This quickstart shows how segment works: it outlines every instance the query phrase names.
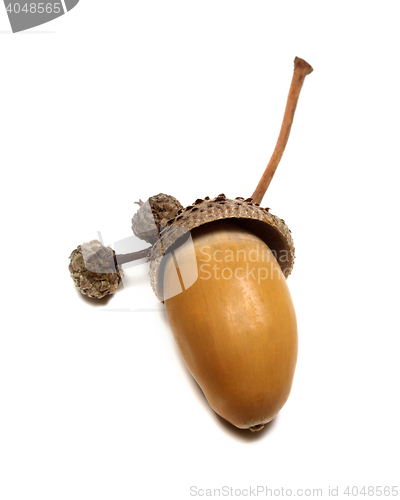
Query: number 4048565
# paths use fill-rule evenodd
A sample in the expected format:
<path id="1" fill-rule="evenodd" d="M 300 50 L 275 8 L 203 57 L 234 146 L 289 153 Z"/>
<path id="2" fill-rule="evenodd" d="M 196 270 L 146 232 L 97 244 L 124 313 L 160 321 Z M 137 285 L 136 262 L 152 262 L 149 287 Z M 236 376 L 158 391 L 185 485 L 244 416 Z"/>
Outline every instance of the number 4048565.
<path id="1" fill-rule="evenodd" d="M 10 4 L 6 7 L 7 12 L 12 13 L 17 13 L 15 14 L 22 13 L 30 14 L 39 13 L 47 13 L 49 14 L 54 13 L 56 14 L 61 13 L 61 3 L 48 3 L 41 2 L 37 3 L 28 3 L 22 4 L 18 3 Z"/>
<path id="2" fill-rule="evenodd" d="M 344 491 L 344 495 L 351 496 L 357 496 L 361 495 L 364 496 L 372 496 L 376 497 L 383 496 L 398 496 L 398 486 L 364 486 L 359 488 L 356 486 L 350 487 L 349 485 Z"/>

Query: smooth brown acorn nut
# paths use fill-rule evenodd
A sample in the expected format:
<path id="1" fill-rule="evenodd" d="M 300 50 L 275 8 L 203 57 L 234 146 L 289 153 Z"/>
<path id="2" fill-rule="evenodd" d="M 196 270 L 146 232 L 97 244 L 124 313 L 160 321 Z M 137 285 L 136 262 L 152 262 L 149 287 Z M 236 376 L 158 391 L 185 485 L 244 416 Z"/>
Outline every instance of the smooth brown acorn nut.
<path id="1" fill-rule="evenodd" d="M 221 195 L 211 200 L 207 197 L 180 211 L 161 232 L 159 240 L 153 245 L 150 256 L 150 280 L 157 297 L 164 302 L 169 324 L 184 360 L 214 411 L 238 428 L 259 431 L 275 417 L 287 400 L 291 389 L 297 357 L 297 328 L 295 312 L 286 280 L 292 269 L 294 260 L 294 248 L 290 232 L 284 221 L 259 206 L 280 161 L 288 138 L 301 88 L 306 75 L 312 72 L 311 65 L 296 57 L 294 72 L 280 134 L 272 157 L 252 197 L 248 199 L 238 198 L 233 200 Z M 193 283 L 185 288 L 185 276 L 199 275 Z M 219 277 L 211 272 L 215 266 L 224 269 Z M 246 264 L 251 264 L 253 271 L 243 277 Z M 182 244 L 190 233 L 193 245 Z M 256 261 L 251 261 L 251 252 L 258 252 Z M 194 248 L 196 258 L 194 263 L 191 257 Z M 227 260 L 224 255 L 235 256 Z"/>
<path id="2" fill-rule="evenodd" d="M 185 362 L 215 412 L 238 428 L 260 431 L 266 423 L 272 420 L 287 400 L 292 384 L 297 356 L 297 329 L 295 312 L 285 278 L 290 274 L 294 261 L 294 247 L 290 231 L 284 221 L 248 200 L 226 198 L 222 194 L 213 199 L 199 200 L 176 217 L 161 233 L 161 239 L 152 248 L 150 259 L 150 280 L 157 297 L 164 302 L 168 321 Z M 182 278 L 198 273 L 198 279 L 187 289 L 177 282 L 176 261 Z M 193 269 L 190 246 L 180 244 L 186 237 L 189 229 L 196 256 L 197 271 Z M 220 269 L 219 277 L 212 272 L 215 265 Z M 246 280 L 246 263 L 250 266 Z"/>
<path id="3" fill-rule="evenodd" d="M 174 294 L 174 278 L 176 274 L 174 259 L 170 256 L 165 265 L 164 276 L 165 293 L 172 296 L 165 301 L 166 314 L 173 333 L 186 364 L 203 391 L 211 407 L 222 417 L 240 429 L 259 430 L 275 417 L 286 401 L 291 389 L 297 357 L 297 329 L 295 312 L 285 278 L 274 256 L 264 241 L 251 232 L 229 221 L 220 221 L 195 229 L 192 233 L 193 243 L 199 265 L 198 272 L 199 276 L 195 283 L 182 293 Z M 190 272 L 190 250 L 184 244 L 175 251 L 181 274 Z M 260 257 L 254 262 L 248 260 L 258 252 Z"/>

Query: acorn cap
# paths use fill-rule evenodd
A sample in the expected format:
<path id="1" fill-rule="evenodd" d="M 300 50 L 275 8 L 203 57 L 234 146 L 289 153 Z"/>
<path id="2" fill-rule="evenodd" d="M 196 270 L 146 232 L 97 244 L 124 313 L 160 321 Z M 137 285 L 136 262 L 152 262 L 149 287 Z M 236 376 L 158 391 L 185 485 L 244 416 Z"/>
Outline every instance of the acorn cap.
<path id="1" fill-rule="evenodd" d="M 100 299 L 115 292 L 120 284 L 122 279 L 122 270 L 119 270 L 115 262 L 115 254 L 114 250 L 101 244 L 98 240 L 93 240 L 78 246 L 71 254 L 70 257 L 69 271 L 75 285 L 81 293 L 89 297 Z"/>
<path id="2" fill-rule="evenodd" d="M 199 199 L 193 204 L 178 212 L 177 216 L 168 222 L 167 226 L 161 232 L 160 238 L 153 246 L 149 257 L 150 265 L 149 275 L 152 288 L 159 300 L 163 302 L 163 268 L 166 260 L 163 256 L 175 249 L 186 240 L 189 231 L 199 226 L 221 220 L 229 220 L 257 235 L 265 242 L 273 253 L 282 270 L 285 277 L 289 276 L 293 268 L 295 255 L 291 232 L 283 220 L 270 213 L 268 208 L 262 208 L 257 204 L 252 202 L 252 198 L 244 199 L 239 197 L 235 199 L 228 199 L 222 194 L 212 199 L 207 196 L 204 200 Z"/>
<path id="3" fill-rule="evenodd" d="M 153 245 L 158 239 L 161 228 L 166 226 L 167 222 L 172 219 L 177 215 L 178 211 L 183 209 L 183 207 L 177 199 L 170 195 L 159 193 L 159 194 L 151 197 L 145 202 L 140 201 L 135 203 L 139 204 L 140 208 L 134 215 L 132 219 L 132 230 L 137 237 Z"/>

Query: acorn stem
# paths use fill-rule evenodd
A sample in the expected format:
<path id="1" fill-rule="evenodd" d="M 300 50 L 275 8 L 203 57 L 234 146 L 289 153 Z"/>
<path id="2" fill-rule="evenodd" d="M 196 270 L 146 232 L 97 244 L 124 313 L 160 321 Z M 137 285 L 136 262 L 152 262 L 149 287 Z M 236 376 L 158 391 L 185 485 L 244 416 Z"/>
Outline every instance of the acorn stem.
<path id="1" fill-rule="evenodd" d="M 257 187 L 252 196 L 253 202 L 260 204 L 280 162 L 288 140 L 298 100 L 305 77 L 314 70 L 307 62 L 300 58 L 296 57 L 294 61 L 294 71 L 288 96 L 284 115 L 278 139 L 274 151 L 261 179 L 260 180 Z"/>
<path id="2" fill-rule="evenodd" d="M 139 251 L 126 254 L 123 254 L 115 255 L 115 259 L 116 263 L 117 266 L 147 257 L 152 247 L 147 248 Z"/>

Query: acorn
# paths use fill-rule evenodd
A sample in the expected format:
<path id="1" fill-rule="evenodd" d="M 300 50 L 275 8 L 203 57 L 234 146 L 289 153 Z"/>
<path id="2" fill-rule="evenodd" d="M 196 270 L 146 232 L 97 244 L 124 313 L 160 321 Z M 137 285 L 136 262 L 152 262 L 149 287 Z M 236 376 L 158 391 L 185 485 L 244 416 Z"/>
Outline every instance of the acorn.
<path id="1" fill-rule="evenodd" d="M 199 385 L 213 410 L 223 418 L 238 428 L 259 431 L 276 416 L 286 402 L 291 390 L 297 358 L 298 340 L 296 316 L 286 279 L 292 271 L 295 256 L 291 232 L 284 221 L 259 206 L 279 163 L 288 139 L 298 99 L 305 77 L 314 70 L 303 59 L 295 58 L 294 72 L 280 134 L 271 159 L 258 185 L 251 198 L 228 199 L 222 194 L 212 199 L 206 197 L 181 210 L 160 232 L 160 237 L 153 245 L 150 255 L 150 281 L 156 296 L 164 303 L 169 324 L 186 365 Z"/>
<path id="2" fill-rule="evenodd" d="M 176 215 L 183 207 L 177 199 L 172 196 L 161 193 L 151 197 L 146 202 L 140 201 L 135 203 L 139 205 L 139 209 L 134 215 L 132 219 L 132 229 L 134 233 L 138 238 L 142 239 L 151 244 L 154 244 L 159 238 L 160 229 L 165 226 L 167 222 L 175 217 Z"/>

